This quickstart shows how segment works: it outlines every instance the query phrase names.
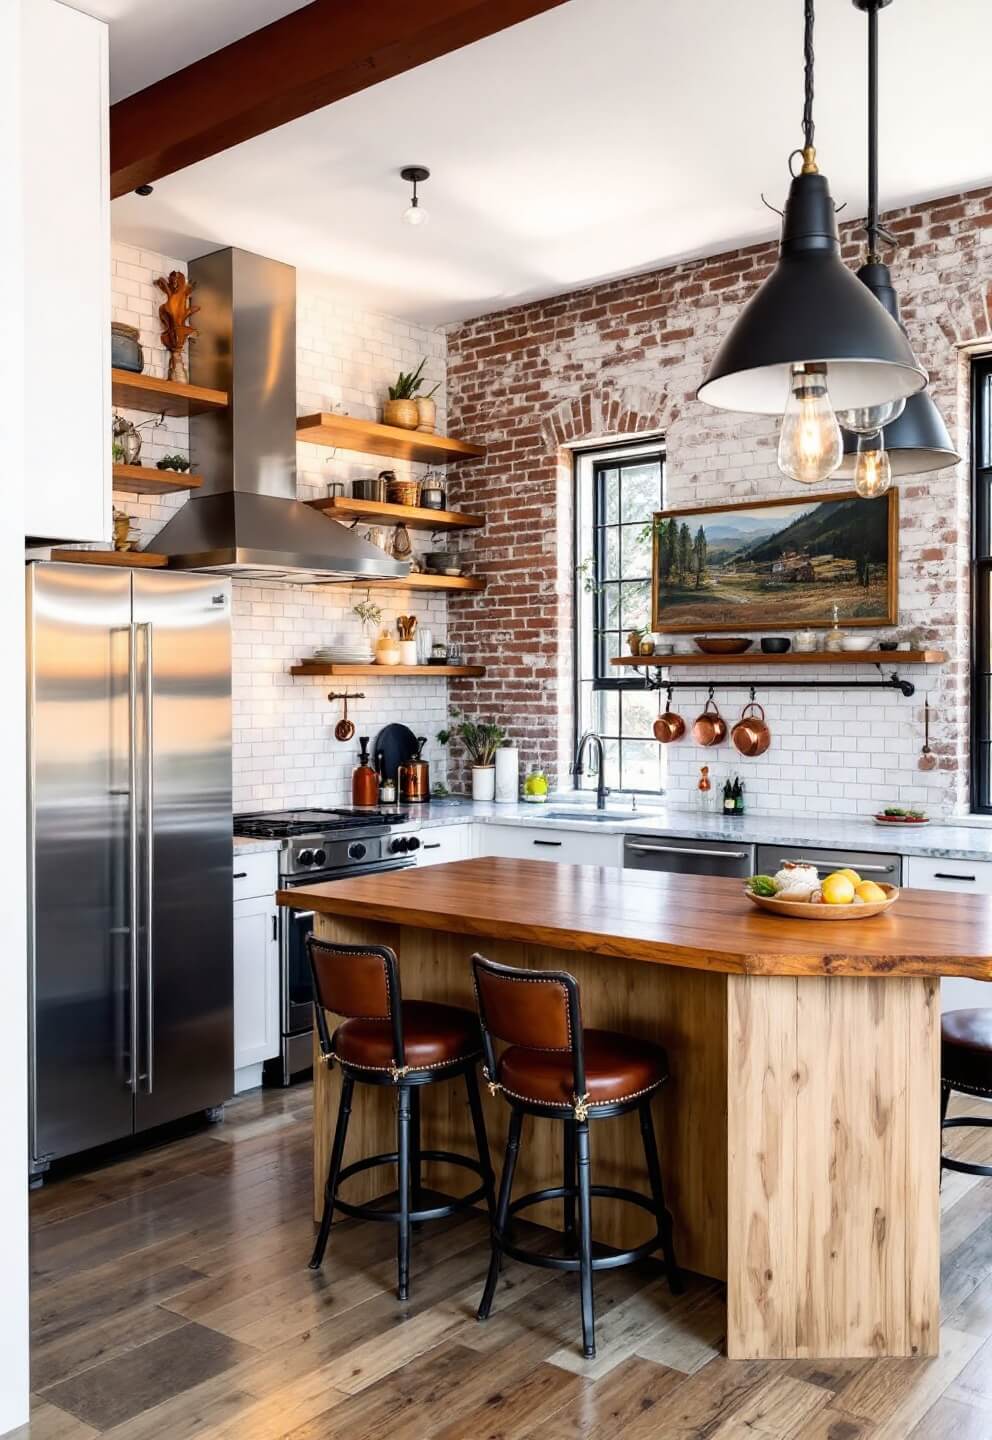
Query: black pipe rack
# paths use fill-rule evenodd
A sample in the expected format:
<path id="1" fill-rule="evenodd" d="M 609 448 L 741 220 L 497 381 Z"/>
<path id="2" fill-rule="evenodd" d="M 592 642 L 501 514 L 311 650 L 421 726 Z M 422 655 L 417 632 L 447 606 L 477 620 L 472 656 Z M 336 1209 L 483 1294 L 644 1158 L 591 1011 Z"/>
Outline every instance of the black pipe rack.
<path id="1" fill-rule="evenodd" d="M 908 698 L 915 694 L 916 686 L 894 671 L 886 677 L 880 664 L 875 663 L 881 679 L 854 681 L 848 680 L 718 680 L 703 679 L 691 680 L 676 680 L 662 679 L 659 673 L 654 680 L 646 669 L 643 673 L 644 688 L 652 691 L 663 690 L 668 691 L 694 689 L 708 690 L 712 696 L 715 689 L 748 690 L 754 700 L 756 691 L 813 689 L 818 690 L 889 690 Z M 642 675 L 641 666 L 633 666 L 635 673 Z"/>

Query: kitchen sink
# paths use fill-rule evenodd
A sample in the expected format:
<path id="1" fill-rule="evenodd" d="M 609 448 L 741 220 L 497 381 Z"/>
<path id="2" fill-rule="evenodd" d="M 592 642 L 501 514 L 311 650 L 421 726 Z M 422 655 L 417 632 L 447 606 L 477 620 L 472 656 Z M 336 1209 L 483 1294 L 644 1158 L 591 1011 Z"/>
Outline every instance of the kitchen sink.
<path id="1" fill-rule="evenodd" d="M 597 822 L 614 822 L 632 818 L 632 813 L 629 809 L 608 811 L 590 810 L 584 807 L 573 807 L 546 811 L 544 819 L 561 819 Z M 636 819 L 636 812 L 633 812 L 633 818 Z"/>

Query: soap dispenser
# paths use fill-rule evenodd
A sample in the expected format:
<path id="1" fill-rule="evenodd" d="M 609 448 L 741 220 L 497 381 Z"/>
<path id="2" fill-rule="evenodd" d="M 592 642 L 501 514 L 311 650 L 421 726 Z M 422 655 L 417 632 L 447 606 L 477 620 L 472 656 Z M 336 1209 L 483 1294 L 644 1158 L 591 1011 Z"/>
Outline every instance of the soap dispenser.
<path id="1" fill-rule="evenodd" d="M 353 772 L 352 781 L 352 804 L 357 807 L 375 807 L 379 802 L 379 782 L 378 777 L 370 762 L 369 747 L 369 737 L 360 737 L 360 749 L 359 763 Z"/>

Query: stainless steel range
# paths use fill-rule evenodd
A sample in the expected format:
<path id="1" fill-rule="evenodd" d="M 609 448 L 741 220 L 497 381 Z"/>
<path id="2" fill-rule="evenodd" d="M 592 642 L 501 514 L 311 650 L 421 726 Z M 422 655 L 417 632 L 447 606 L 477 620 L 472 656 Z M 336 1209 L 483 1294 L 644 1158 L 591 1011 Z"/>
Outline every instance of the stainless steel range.
<path id="1" fill-rule="evenodd" d="M 341 808 L 259 812 L 234 816 L 234 834 L 241 837 L 280 839 L 279 868 L 280 888 L 288 888 L 413 866 L 421 843 L 406 811 Z M 305 942 L 313 927 L 313 912 L 280 909 L 281 1055 L 265 1064 L 265 1078 L 268 1083 L 285 1085 L 310 1073 L 312 1062 L 312 985 Z"/>

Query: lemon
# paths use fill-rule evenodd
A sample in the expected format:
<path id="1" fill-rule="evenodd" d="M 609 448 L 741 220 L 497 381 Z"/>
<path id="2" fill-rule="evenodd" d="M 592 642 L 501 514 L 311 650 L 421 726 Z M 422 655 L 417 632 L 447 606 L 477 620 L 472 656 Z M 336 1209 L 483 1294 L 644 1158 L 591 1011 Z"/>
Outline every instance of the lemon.
<path id="1" fill-rule="evenodd" d="M 856 889 L 863 882 L 861 877 L 853 868 L 844 868 L 834 873 L 845 876 L 850 880 L 852 884 Z"/>
<path id="2" fill-rule="evenodd" d="M 846 872 L 840 871 L 829 874 L 822 882 L 822 898 L 824 903 L 835 905 L 846 905 L 852 903 L 855 893 L 854 885 Z"/>
<path id="3" fill-rule="evenodd" d="M 884 902 L 887 898 L 886 894 L 877 883 L 869 880 L 861 882 L 856 888 L 856 894 L 866 903 L 873 903 Z"/>

